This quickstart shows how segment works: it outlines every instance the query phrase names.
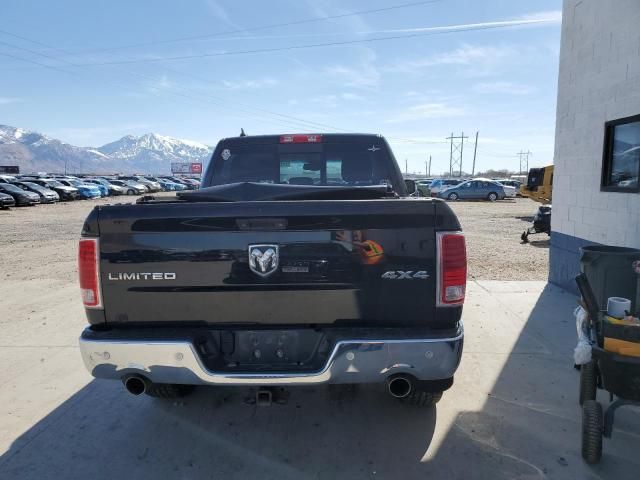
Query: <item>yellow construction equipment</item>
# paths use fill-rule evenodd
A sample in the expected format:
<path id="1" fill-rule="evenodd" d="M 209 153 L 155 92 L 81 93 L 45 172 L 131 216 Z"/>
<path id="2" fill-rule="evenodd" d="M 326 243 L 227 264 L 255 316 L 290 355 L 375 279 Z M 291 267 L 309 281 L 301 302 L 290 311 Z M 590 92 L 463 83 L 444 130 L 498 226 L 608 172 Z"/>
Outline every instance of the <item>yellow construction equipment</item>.
<path id="1" fill-rule="evenodd" d="M 533 225 L 522 233 L 521 238 L 523 243 L 527 243 L 529 234 L 546 233 L 550 236 L 551 230 L 551 215 L 552 187 L 554 166 L 550 165 L 542 168 L 533 168 L 529 170 L 526 185 L 520 186 L 520 194 L 542 204 L 539 208 L 533 219 Z"/>
<path id="2" fill-rule="evenodd" d="M 522 185 L 520 188 L 520 194 L 524 197 L 528 197 L 535 201 L 545 204 L 550 204 L 552 200 L 552 190 L 554 165 L 543 167 L 530 169 L 529 172 L 526 185 Z"/>

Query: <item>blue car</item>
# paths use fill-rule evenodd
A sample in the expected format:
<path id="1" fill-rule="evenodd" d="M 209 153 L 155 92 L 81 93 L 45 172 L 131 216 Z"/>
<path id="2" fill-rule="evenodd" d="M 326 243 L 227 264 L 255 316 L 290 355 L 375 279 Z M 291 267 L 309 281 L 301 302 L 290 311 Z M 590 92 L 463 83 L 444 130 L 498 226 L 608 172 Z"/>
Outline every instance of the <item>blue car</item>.
<path id="1" fill-rule="evenodd" d="M 95 198 L 99 198 L 102 196 L 101 191 L 96 185 L 85 183 L 79 180 L 71 179 L 58 179 L 58 181 L 64 185 L 76 188 L 78 191 L 78 197 L 86 199 Z"/>
<path id="2" fill-rule="evenodd" d="M 100 190 L 101 197 L 105 197 L 109 196 L 109 188 L 104 185 L 98 182 L 96 182 L 89 180 L 85 180 L 83 183 L 95 186 Z"/>
<path id="3" fill-rule="evenodd" d="M 187 190 L 188 188 L 187 186 L 181 183 L 176 182 L 168 178 L 162 178 L 161 180 L 170 184 L 172 190 L 179 191 Z"/>
<path id="4" fill-rule="evenodd" d="M 468 199 L 482 199 L 492 201 L 501 200 L 506 197 L 505 189 L 500 183 L 487 179 L 473 179 L 461 183 L 441 191 L 438 193 L 438 197 L 449 200 Z"/>
<path id="5" fill-rule="evenodd" d="M 162 178 L 152 177 L 144 177 L 148 180 L 156 182 L 160 184 L 161 188 L 165 191 L 174 191 L 176 190 L 175 185 L 175 183 Z"/>

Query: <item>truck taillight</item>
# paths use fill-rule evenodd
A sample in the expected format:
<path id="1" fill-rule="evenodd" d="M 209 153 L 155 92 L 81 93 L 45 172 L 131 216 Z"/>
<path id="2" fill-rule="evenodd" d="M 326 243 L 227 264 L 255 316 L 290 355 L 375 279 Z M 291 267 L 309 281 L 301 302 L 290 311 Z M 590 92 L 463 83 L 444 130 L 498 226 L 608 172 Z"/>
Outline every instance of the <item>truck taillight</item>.
<path id="1" fill-rule="evenodd" d="M 293 134 L 291 135 L 284 135 L 280 136 L 280 143 L 322 143 L 322 135 L 318 134 Z"/>
<path id="2" fill-rule="evenodd" d="M 102 308 L 99 272 L 99 248 L 98 239 L 92 238 L 84 238 L 79 241 L 78 258 L 78 269 L 80 286 L 82 299 L 85 307 L 90 308 Z"/>
<path id="3" fill-rule="evenodd" d="M 439 232 L 437 236 L 439 259 L 438 305 L 444 306 L 449 305 L 460 305 L 464 302 L 466 286 L 467 266 L 467 262 L 465 240 L 463 234 L 459 232 Z"/>

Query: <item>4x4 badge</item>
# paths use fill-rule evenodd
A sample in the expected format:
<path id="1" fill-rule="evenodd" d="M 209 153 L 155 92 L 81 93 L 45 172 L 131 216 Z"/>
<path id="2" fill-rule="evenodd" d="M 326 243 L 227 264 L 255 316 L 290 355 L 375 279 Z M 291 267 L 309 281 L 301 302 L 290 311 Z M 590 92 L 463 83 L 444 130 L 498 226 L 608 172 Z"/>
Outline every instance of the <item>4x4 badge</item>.
<path id="1" fill-rule="evenodd" d="M 277 271 L 279 263 L 279 248 L 277 244 L 257 244 L 255 245 L 249 245 L 248 250 L 249 264 L 250 270 L 262 277 L 267 277 Z"/>
<path id="2" fill-rule="evenodd" d="M 381 278 L 386 279 L 396 280 L 417 279 L 425 279 L 429 278 L 429 274 L 425 271 L 416 271 L 418 272 L 410 271 L 388 271 L 382 274 Z"/>

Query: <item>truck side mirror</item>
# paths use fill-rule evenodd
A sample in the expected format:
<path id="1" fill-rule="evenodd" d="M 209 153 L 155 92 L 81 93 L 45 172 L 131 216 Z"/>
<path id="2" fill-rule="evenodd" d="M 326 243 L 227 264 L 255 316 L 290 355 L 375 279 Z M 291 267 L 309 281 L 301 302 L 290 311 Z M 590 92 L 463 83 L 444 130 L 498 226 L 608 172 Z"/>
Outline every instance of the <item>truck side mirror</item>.
<path id="1" fill-rule="evenodd" d="M 410 179 L 404 179 L 406 189 L 408 194 L 411 195 L 415 193 L 417 189 L 416 188 L 416 183 L 414 180 Z"/>

